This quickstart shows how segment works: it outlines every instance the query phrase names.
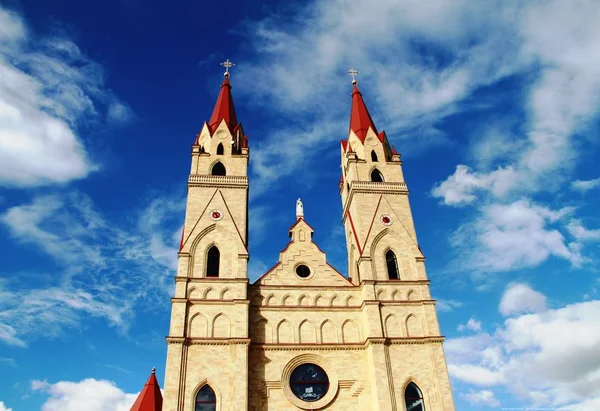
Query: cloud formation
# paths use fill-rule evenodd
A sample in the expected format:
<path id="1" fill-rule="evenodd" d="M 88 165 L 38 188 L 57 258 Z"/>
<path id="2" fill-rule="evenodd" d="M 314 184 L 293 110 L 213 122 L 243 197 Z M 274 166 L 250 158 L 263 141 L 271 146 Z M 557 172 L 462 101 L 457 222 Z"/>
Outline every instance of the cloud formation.
<path id="1" fill-rule="evenodd" d="M 448 339 L 444 344 L 450 375 L 454 379 L 478 388 L 485 388 L 493 394 L 496 389 L 508 390 L 516 400 L 501 405 L 506 406 L 517 405 L 524 401 L 534 407 L 564 407 L 577 410 L 594 409 L 592 405 L 600 403 L 600 353 L 596 348 L 600 343 L 600 326 L 596 320 L 600 312 L 600 300 L 569 304 L 553 310 L 545 305 L 546 297 L 524 284 L 513 284 L 508 286 L 499 307 L 508 317 L 492 334 L 483 330 L 472 336 Z M 475 401 L 483 395 L 471 392 L 463 395 L 466 400 Z M 522 301 L 526 298 L 532 298 L 532 302 Z"/>
<path id="2" fill-rule="evenodd" d="M 115 411 L 129 411 L 134 402 L 138 394 L 130 394 L 126 393 L 117 387 L 113 382 L 105 380 L 97 380 L 92 378 L 88 378 L 78 382 L 62 381 L 54 383 L 35 380 L 31 382 L 31 389 L 49 396 L 42 406 L 41 411 L 104 411 L 108 410 Z"/>
<path id="3" fill-rule="evenodd" d="M 100 214 L 90 198 L 78 192 L 69 192 L 62 195 L 41 195 L 34 198 L 31 203 L 12 207 L 0 215 L 0 223 L 7 227 L 12 237 L 25 246 L 33 246 L 53 258 L 58 266 L 58 273 L 30 272 L 28 276 L 37 280 L 24 284 L 16 274 L 0 281 L 0 341 L 10 345 L 24 346 L 29 340 L 43 335 L 47 338 L 59 336 L 65 329 L 79 326 L 84 315 L 103 318 L 120 332 L 126 332 L 138 310 L 157 308 L 156 301 L 167 303 L 172 286 L 170 280 L 175 271 L 178 239 L 175 234 L 179 229 L 184 207 L 183 199 L 167 197 L 154 199 L 137 214 L 139 218 L 126 227 L 116 225 Z M 138 303 L 149 300 L 155 303 L 148 305 Z"/>
<path id="4" fill-rule="evenodd" d="M 82 53 L 75 43 L 64 37 L 52 37 L 40 38 L 30 31 L 21 17 L 10 10 L 0 7 L 0 117 L 0 186 L 26 187 L 62 183 L 85 177 L 98 168 L 85 147 L 85 139 L 79 131 L 93 123 L 101 123 L 107 115 L 111 121 L 125 122 L 132 111 L 106 88 L 104 70 L 100 65 Z"/>

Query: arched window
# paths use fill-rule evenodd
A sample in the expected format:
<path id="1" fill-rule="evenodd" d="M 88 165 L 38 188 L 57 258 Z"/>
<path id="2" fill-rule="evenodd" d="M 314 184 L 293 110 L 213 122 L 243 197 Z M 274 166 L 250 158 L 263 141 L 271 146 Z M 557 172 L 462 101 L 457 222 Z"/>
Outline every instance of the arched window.
<path id="1" fill-rule="evenodd" d="M 395 254 L 390 250 L 388 250 L 385 255 L 386 259 L 386 263 L 388 275 L 389 280 L 398 280 L 399 278 L 398 268 L 397 261 Z"/>
<path id="2" fill-rule="evenodd" d="M 405 390 L 405 402 L 407 411 L 425 411 L 422 394 L 420 390 L 414 382 L 410 382 Z"/>
<path id="3" fill-rule="evenodd" d="M 195 411 L 216 411 L 216 397 L 214 392 L 212 388 L 208 385 L 204 385 L 198 392 L 195 399 Z"/>
<path id="4" fill-rule="evenodd" d="M 206 277 L 219 277 L 220 256 L 220 252 L 216 246 L 212 246 L 208 251 L 207 264 Z"/>
<path id="5" fill-rule="evenodd" d="M 377 162 L 378 160 L 377 154 L 376 154 L 374 150 L 372 150 L 371 153 L 371 159 L 373 162 Z"/>
<path id="6" fill-rule="evenodd" d="M 223 155 L 224 153 L 224 148 L 222 143 L 218 143 L 220 144 L 217 146 L 216 154 L 219 155 Z"/>
<path id="7" fill-rule="evenodd" d="M 374 169 L 371 174 L 371 181 L 374 182 L 384 182 L 382 174 L 376 169 Z"/>
<path id="8" fill-rule="evenodd" d="M 218 176 L 224 176 L 226 175 L 226 171 L 225 166 L 220 162 L 218 162 L 214 164 L 211 171 L 211 175 Z"/>

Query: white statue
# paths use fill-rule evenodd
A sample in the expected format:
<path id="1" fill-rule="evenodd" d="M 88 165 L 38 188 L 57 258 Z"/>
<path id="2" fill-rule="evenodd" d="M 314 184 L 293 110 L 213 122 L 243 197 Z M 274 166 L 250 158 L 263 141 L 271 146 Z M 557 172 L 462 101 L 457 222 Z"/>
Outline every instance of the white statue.
<path id="1" fill-rule="evenodd" d="M 296 217 L 299 218 L 303 218 L 304 216 L 304 211 L 302 202 L 300 198 L 299 197 L 296 203 Z"/>

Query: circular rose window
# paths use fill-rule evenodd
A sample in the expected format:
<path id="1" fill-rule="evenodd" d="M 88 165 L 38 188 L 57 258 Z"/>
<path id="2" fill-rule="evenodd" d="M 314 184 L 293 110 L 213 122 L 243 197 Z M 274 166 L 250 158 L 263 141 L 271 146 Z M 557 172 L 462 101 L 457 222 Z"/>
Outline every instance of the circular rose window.
<path id="1" fill-rule="evenodd" d="M 310 363 L 305 363 L 296 367 L 292 372 L 290 376 L 290 386 L 294 395 L 301 400 L 309 402 L 318 401 L 326 395 L 329 389 L 329 380 L 325 371 L 318 365 Z"/>

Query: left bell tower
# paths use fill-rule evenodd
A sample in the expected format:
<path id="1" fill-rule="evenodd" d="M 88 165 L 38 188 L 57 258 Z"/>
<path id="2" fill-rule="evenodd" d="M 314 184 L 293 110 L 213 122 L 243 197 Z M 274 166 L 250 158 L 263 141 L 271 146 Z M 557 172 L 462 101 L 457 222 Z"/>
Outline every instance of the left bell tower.
<path id="1" fill-rule="evenodd" d="M 171 321 L 169 329 L 163 411 L 194 410 L 197 404 L 209 404 L 227 398 L 239 410 L 247 410 L 248 387 L 248 319 L 249 303 L 247 298 L 248 274 L 248 169 L 249 155 L 248 140 L 237 118 L 232 97 L 229 69 L 233 64 L 227 59 L 225 76 L 210 120 L 205 122 L 192 147 L 186 212 L 178 256 L 175 295 L 172 299 Z"/>

